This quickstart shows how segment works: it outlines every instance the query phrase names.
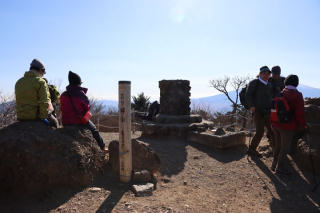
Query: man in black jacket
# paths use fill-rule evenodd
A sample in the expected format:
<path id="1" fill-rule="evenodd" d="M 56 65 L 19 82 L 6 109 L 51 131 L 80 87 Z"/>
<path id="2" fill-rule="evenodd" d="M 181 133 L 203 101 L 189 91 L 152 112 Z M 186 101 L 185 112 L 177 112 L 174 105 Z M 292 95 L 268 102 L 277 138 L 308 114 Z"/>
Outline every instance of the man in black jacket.
<path id="1" fill-rule="evenodd" d="M 267 66 L 260 67 L 260 72 L 258 78 L 251 81 L 247 87 L 246 96 L 246 100 L 250 110 L 252 114 L 253 112 L 256 132 L 252 140 L 248 150 L 248 154 L 257 156 L 261 158 L 261 154 L 256 151 L 257 148 L 263 136 L 264 132 L 264 127 L 267 127 L 268 132 L 272 133 L 270 123 L 270 114 L 272 99 L 272 85 L 268 81 L 270 77 L 271 71 Z M 273 148 L 273 141 L 271 136 L 270 144 Z"/>
<path id="2" fill-rule="evenodd" d="M 285 78 L 281 76 L 281 70 L 280 66 L 274 66 L 271 71 L 272 73 L 272 75 L 270 79 L 269 77 L 269 81 L 271 84 L 273 89 L 272 94 L 273 92 L 273 97 L 275 97 L 279 95 L 280 93 L 284 88 L 284 82 Z"/>

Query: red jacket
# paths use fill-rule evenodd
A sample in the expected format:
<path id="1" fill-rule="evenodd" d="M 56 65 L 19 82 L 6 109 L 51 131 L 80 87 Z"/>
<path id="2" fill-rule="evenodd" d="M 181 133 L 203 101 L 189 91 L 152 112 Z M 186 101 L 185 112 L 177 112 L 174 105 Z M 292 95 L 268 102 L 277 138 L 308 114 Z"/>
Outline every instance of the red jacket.
<path id="1" fill-rule="evenodd" d="M 63 92 L 60 98 L 61 111 L 62 117 L 62 122 L 64 125 L 67 124 L 81 124 L 81 120 L 80 120 L 79 116 L 77 116 L 73 108 L 69 98 L 68 93 L 69 93 L 72 99 L 72 101 L 78 113 L 81 117 L 90 109 L 89 100 L 87 96 L 86 97 L 87 89 L 88 88 L 84 88 L 77 86 L 73 85 L 69 85 L 66 89 L 67 91 Z"/>
<path id="2" fill-rule="evenodd" d="M 296 130 L 307 127 L 306 126 L 306 124 L 304 112 L 304 102 L 303 98 L 302 93 L 295 89 L 291 89 L 285 88 L 282 92 L 287 101 L 289 106 L 293 113 L 293 116 L 290 122 L 286 123 L 280 123 L 272 122 L 272 126 L 276 127 L 280 129 L 291 130 Z"/>

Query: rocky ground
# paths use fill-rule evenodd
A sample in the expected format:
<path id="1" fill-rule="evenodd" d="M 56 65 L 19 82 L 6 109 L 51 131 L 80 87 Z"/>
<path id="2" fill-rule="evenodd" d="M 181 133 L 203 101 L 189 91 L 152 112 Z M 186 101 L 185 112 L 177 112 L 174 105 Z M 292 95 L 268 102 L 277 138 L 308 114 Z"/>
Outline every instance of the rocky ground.
<path id="1" fill-rule="evenodd" d="M 157 177 L 158 181 L 157 188 L 150 197 L 135 197 L 131 190 L 129 185 L 119 183 L 109 168 L 105 168 L 105 172 L 89 187 L 72 191 L 56 191 L 42 195 L 36 198 L 26 198 L 22 200 L 4 199 L 0 200 L 0 212 L 135 212 L 320 212 L 320 188 L 315 192 L 311 192 L 313 181 L 312 174 L 300 171 L 292 159 L 290 166 L 291 176 L 277 176 L 269 170 L 272 158 L 267 150 L 266 141 L 262 142 L 262 151 L 266 152 L 263 159 L 246 158 L 246 146 L 231 150 L 215 151 L 204 146 L 184 141 L 163 139 L 155 139 L 139 138 L 144 142 L 149 143 L 151 147 L 160 156 L 162 163 L 162 167 Z M 119 138 L 117 133 L 101 133 L 107 142 Z M 133 137 L 140 137 L 139 133 Z"/>

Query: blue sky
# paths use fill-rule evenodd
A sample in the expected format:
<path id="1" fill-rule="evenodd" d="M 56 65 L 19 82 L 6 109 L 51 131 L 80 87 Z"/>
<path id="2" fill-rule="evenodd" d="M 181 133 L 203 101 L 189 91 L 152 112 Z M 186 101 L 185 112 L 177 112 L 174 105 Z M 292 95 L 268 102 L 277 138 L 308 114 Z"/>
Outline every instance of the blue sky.
<path id="1" fill-rule="evenodd" d="M 7 94 L 13 94 L 15 81 L 23 76 L 33 58 L 39 58 L 45 63 L 47 72 L 46 78 L 59 84 L 64 88 L 67 84 L 67 74 L 70 69 L 79 74 L 84 82 L 83 86 L 89 88 L 89 95 L 98 98 L 112 99 L 116 100 L 118 95 L 118 80 L 132 80 L 132 96 L 142 91 L 147 95 L 157 99 L 159 95 L 158 81 L 164 79 L 186 79 L 191 81 L 192 97 L 202 97 L 216 94 L 213 88 L 209 88 L 209 80 L 227 75 L 255 75 L 262 65 L 281 65 L 284 75 L 294 73 L 298 75 L 302 84 L 319 88 L 320 46 L 320 0 L 232 0 L 113 0 L 93 0 L 89 1 L 75 0 L 42 0 L 34 1 L 2 0 L 0 4 L 0 63 L 1 67 L 0 90 Z"/>

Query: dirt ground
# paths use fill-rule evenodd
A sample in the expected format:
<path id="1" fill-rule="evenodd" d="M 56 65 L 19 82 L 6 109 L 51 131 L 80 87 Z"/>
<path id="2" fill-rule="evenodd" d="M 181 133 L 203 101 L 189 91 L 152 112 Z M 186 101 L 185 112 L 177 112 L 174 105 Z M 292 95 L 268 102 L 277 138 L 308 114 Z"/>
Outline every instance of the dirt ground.
<path id="1" fill-rule="evenodd" d="M 56 191 L 38 197 L 21 200 L 0 200 L 0 212 L 81 212 L 85 213 L 92 212 L 320 212 L 320 189 L 312 193 L 313 179 L 312 174 L 307 172 L 302 173 L 290 157 L 290 176 L 278 176 L 272 173 L 269 168 L 273 157 L 266 155 L 261 159 L 255 159 L 247 158 L 246 147 L 240 147 L 232 150 L 216 151 L 201 145 L 185 141 L 170 139 L 157 139 L 139 138 L 148 144 L 161 157 L 162 165 L 158 179 L 157 188 L 150 197 L 135 197 L 130 189 L 130 185 L 118 183 L 118 178 L 107 167 L 102 175 L 89 187 L 72 191 Z M 119 138 L 117 133 L 101 133 L 106 142 Z M 261 142 L 262 146 L 267 144 L 265 139 Z M 139 137 L 139 132 L 133 136 Z M 99 187 L 98 190 L 91 187 Z"/>

